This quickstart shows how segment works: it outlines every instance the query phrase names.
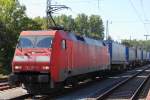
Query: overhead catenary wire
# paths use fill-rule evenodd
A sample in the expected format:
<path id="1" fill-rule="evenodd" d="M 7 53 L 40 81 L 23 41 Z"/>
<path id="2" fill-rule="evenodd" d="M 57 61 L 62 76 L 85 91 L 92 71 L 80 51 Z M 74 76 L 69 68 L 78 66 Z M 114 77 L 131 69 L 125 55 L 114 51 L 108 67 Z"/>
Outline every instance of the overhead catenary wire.
<path id="1" fill-rule="evenodd" d="M 141 7 L 143 14 L 144 20 L 147 21 L 148 21 L 148 19 L 146 15 L 144 7 L 143 0 L 141 0 L 140 4 L 141 2 Z M 146 41 L 147 39 L 150 35 L 148 34 L 144 35 L 146 37 Z M 146 28 L 146 24 L 148 23 L 144 23 L 144 24 Z"/>
<path id="2" fill-rule="evenodd" d="M 143 0 L 141 0 L 140 5 L 141 3 L 141 7 L 143 14 L 143 16 L 145 20 L 149 20 L 148 19 L 146 15 L 144 7 Z"/>
<path id="3" fill-rule="evenodd" d="M 130 3 L 132 7 L 138 18 L 140 20 L 143 25 L 144 29 L 146 33 L 146 34 L 150 34 L 149 33 L 146 27 L 145 23 L 138 12 L 132 1 L 133 0 L 129 0 Z"/>

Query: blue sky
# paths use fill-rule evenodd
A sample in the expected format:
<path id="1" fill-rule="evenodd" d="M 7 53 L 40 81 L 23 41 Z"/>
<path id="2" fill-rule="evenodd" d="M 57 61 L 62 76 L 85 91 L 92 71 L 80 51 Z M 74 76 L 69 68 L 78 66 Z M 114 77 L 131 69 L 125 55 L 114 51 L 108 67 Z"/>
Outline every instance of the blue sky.
<path id="1" fill-rule="evenodd" d="M 132 39 L 136 39 L 140 40 L 140 39 L 144 40 L 145 39 L 144 34 L 150 34 L 150 28 L 149 30 L 150 24 L 150 15 L 149 11 L 150 7 L 150 0 L 99 0 L 99 4 L 98 5 L 98 0 L 52 0 L 52 3 L 55 4 L 63 4 L 68 6 L 72 9 L 70 10 L 64 10 L 57 13 L 56 15 L 59 15 L 63 13 L 68 15 L 72 15 L 74 17 L 79 13 L 84 13 L 88 15 L 94 14 L 99 15 L 101 16 L 105 26 L 106 24 L 106 20 L 109 20 L 109 33 L 114 40 L 118 40 L 119 41 L 122 39 Z M 32 18 L 37 16 L 41 16 L 41 17 L 46 15 L 45 10 L 46 12 L 46 0 L 19 0 L 21 4 L 23 4 L 26 6 L 27 10 L 27 15 Z"/>

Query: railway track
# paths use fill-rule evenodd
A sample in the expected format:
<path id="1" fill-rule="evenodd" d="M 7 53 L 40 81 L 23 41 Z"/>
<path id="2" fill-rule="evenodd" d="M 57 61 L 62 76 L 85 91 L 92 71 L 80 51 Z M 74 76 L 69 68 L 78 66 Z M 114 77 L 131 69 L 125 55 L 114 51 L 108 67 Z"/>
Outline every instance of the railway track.
<path id="1" fill-rule="evenodd" d="M 91 85 L 96 83 L 90 82 L 87 83 L 82 85 L 77 86 L 76 88 L 65 89 L 62 91 L 58 91 L 60 92 L 53 93 L 49 95 L 43 95 L 45 96 L 41 95 L 35 95 L 25 94 L 11 98 L 11 100 L 15 100 L 18 99 L 16 100 L 27 99 L 31 99 L 46 100 L 53 99 L 54 97 L 54 99 L 58 97 L 59 98 L 60 96 L 60 99 L 62 98 L 61 97 L 67 95 L 72 92 L 73 92 L 77 91 L 76 92 L 81 89 L 85 87 L 89 87 Z M 138 71 L 133 72 L 135 71 L 130 71 L 129 70 L 130 74 L 124 74 L 124 76 L 129 76 L 129 75 L 133 76 L 128 78 L 134 79 L 133 78 L 135 77 L 140 75 L 138 74 L 141 74 L 145 71 L 149 69 L 149 67 L 143 67 L 144 70 L 142 70 L 142 68 L 136 70 L 140 70 Z M 94 100 L 95 100 L 95 98 L 99 100 L 106 99 L 111 95 L 106 95 L 102 98 L 97 98 L 101 96 L 102 96 L 102 90 L 100 94 L 101 94 L 100 96 L 98 92 L 100 91 L 95 90 L 98 91 L 94 93 L 93 91 L 93 95 L 89 96 L 91 97 L 88 96 L 89 99 L 94 98 Z M 145 82 L 142 81 L 140 82 L 144 84 L 140 86 L 141 88 L 138 89 L 140 90 L 137 90 L 137 93 L 137 94 L 141 93 L 139 92 L 138 91 L 142 90 L 141 89 L 143 87 L 146 81 L 146 78 L 143 79 L 145 79 Z M 114 83 L 113 85 L 111 85 L 110 89 L 108 87 L 107 90 L 108 92 L 111 88 L 112 87 L 114 87 Z M 145 76 L 149 74 L 150 73 L 148 70 L 147 73 L 144 75 L 142 76 Z M 128 77 L 126 77 L 122 78 L 125 80 L 123 81 L 127 80 Z M 121 84 L 122 83 L 121 81 L 123 80 L 121 80 L 117 82 Z M 104 82 L 105 78 L 104 80 L 102 79 L 100 79 L 101 83 L 102 81 L 103 80 Z M 111 91 L 115 92 L 113 91 L 117 89 L 117 88 Z M 130 80 L 131 79 L 128 79 L 128 83 Z M 62 100 L 66 100 L 67 99 L 62 99 Z M 135 96 L 136 97 L 137 97 L 136 93 Z M 73 99 L 73 95 L 71 98 Z M 125 81 L 124 85 L 126 83 Z M 112 92 L 109 93 L 112 94 Z M 115 85 L 116 87 L 116 84 Z M 107 88 L 107 85 L 106 86 Z M 119 89 L 119 86 L 118 87 Z M 106 91 L 105 92 L 106 94 Z"/>
<path id="2" fill-rule="evenodd" d="M 138 72 L 137 71 L 148 67 L 146 66 L 141 67 L 143 68 L 138 68 L 134 70 L 135 69 L 131 70 L 128 70 L 128 71 L 124 73 L 120 73 L 112 75 L 108 75 L 107 77 L 101 78 L 94 80 L 92 80 L 84 84 L 84 83 L 76 87 L 64 89 L 63 91 L 59 91 L 55 93 L 49 95 L 48 98 L 49 99 L 55 99 L 58 100 L 56 99 L 60 100 L 59 99 L 63 100 L 78 99 L 86 99 L 84 98 L 89 97 L 89 95 L 93 93 L 99 89 L 99 88 L 101 89 L 101 93 L 109 89 L 108 88 L 108 87 L 112 87 L 115 84 L 125 79 L 129 76 L 134 74 Z M 94 91 L 92 92 L 89 91 Z M 121 77 L 118 77 L 119 76 Z"/>
<path id="3" fill-rule="evenodd" d="M 28 98 L 29 99 L 34 99 L 31 97 L 33 96 L 29 94 L 25 94 L 23 95 L 19 95 L 21 96 L 14 97 L 8 100 L 23 100 Z"/>
<path id="4" fill-rule="evenodd" d="M 1 79 L 0 80 L 0 91 L 7 90 L 12 88 L 8 82 L 8 78 L 3 78 Z M 14 86 L 13 88 L 15 88 Z"/>
<path id="5" fill-rule="evenodd" d="M 144 86 L 147 82 L 150 77 L 150 67 L 146 68 L 136 73 L 130 77 L 129 77 L 126 79 L 120 82 L 117 83 L 119 84 L 116 84 L 103 93 L 101 93 L 98 91 L 97 91 L 90 96 L 86 98 L 90 99 L 93 98 L 97 100 L 102 100 L 107 99 L 111 100 L 116 99 L 127 99 L 134 100 L 138 99 L 140 93 Z"/>
<path id="6" fill-rule="evenodd" d="M 25 94 L 23 95 L 9 99 L 12 100 L 22 100 L 26 99 L 31 100 L 29 99 L 34 100 L 49 100 L 50 99 L 49 95 L 33 95 L 29 94 Z"/>
<path id="7" fill-rule="evenodd" d="M 8 80 L 8 78 L 0 78 L 0 83 L 5 82 L 9 81 Z"/>
<path id="8" fill-rule="evenodd" d="M 87 82 L 81 82 L 80 85 L 75 86 L 77 87 L 67 86 L 63 86 L 65 87 L 60 90 L 52 93 L 51 93 L 47 95 L 33 95 L 27 94 L 15 97 L 9 100 L 17 100 L 15 99 L 19 100 L 27 99 L 31 100 L 29 99 L 43 100 L 50 100 L 56 97 L 58 97 L 62 95 L 65 95 L 66 94 L 77 90 L 88 86 L 92 84 L 97 81 L 101 80 L 101 81 L 106 79 L 102 78 L 97 78 L 94 80 L 84 80 Z M 112 72 L 114 73 L 106 76 L 110 76 L 115 75 L 120 73 L 121 72 L 117 73 L 116 73 Z"/>
<path id="9" fill-rule="evenodd" d="M 8 82 L 2 82 L 4 83 L 0 83 L 0 91 L 6 90 L 12 88 L 10 87 Z"/>

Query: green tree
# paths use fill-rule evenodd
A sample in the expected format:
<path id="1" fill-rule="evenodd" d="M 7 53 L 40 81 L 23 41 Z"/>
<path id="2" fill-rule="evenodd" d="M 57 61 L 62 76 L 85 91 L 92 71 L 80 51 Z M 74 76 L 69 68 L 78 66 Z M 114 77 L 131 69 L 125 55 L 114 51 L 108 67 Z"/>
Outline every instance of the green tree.
<path id="1" fill-rule="evenodd" d="M 0 9 L 1 11 L 0 16 L 0 20 L 2 20 L 8 29 L 12 31 L 16 31 L 17 32 L 18 30 L 22 30 L 19 28 L 23 25 L 20 24 L 21 19 L 22 21 L 25 16 L 26 18 L 25 11 L 26 10 L 25 6 L 21 6 L 19 2 L 17 1 L 19 0 L 1 0 L 0 3 Z"/>
<path id="2" fill-rule="evenodd" d="M 55 20 L 57 25 L 63 26 L 65 29 L 69 30 L 73 30 L 74 32 L 75 28 L 75 24 L 74 20 L 71 15 L 69 16 L 63 14 L 59 16 L 55 16 L 54 19 Z"/>
<path id="3" fill-rule="evenodd" d="M 89 33 L 90 31 L 89 36 L 97 38 L 101 39 L 99 38 L 103 39 L 104 37 L 104 28 L 102 20 L 100 17 L 101 16 L 95 15 L 91 15 L 89 18 Z"/>
<path id="4" fill-rule="evenodd" d="M 79 14 L 75 19 L 76 28 L 75 31 L 81 33 L 79 34 L 88 36 L 89 35 L 89 31 L 88 27 L 89 29 L 88 16 L 84 14 Z"/>
<path id="5" fill-rule="evenodd" d="M 128 46 L 130 46 L 146 49 L 144 50 L 150 51 L 150 40 L 144 41 L 146 40 L 138 40 L 134 39 L 136 40 L 122 40 L 122 43 Z"/>
<path id="6" fill-rule="evenodd" d="M 1 35 L 2 37 L 0 38 L 3 38 L 2 43 L 0 47 L 1 47 L 1 55 L 3 59 L 3 61 L 2 66 L 6 68 L 5 69 L 6 71 L 10 71 L 11 68 L 10 67 L 11 62 L 12 58 L 11 58 L 13 55 L 14 47 L 17 40 L 18 33 L 21 29 L 20 28 L 21 26 L 20 21 L 26 16 L 25 13 L 25 6 L 21 6 L 17 0 L 0 0 L 0 12 L 1 10 L 0 16 L 0 20 L 4 25 L 3 30 L 1 30 Z"/>
<path id="7" fill-rule="evenodd" d="M 63 14 L 59 16 L 55 16 L 54 19 L 57 25 L 59 26 L 63 26 L 65 29 L 73 31 L 80 35 L 85 35 L 91 37 L 97 38 L 99 39 L 103 39 L 104 37 L 104 28 L 102 20 L 100 16 L 96 15 L 91 15 L 89 18 L 87 15 L 83 14 L 79 14 L 76 18 L 72 18 L 71 14 L 70 16 L 68 16 Z M 33 19 L 36 22 L 41 26 L 41 29 L 46 29 L 46 24 L 47 26 L 46 21 L 47 23 L 46 18 L 37 17 Z M 49 23 L 52 25 L 53 25 L 53 23 Z"/>
<path id="8" fill-rule="evenodd" d="M 42 26 L 39 22 L 27 17 L 24 17 L 20 22 L 21 26 L 20 29 L 22 30 L 20 31 L 28 29 L 29 30 L 41 30 L 42 28 Z"/>
<path id="9" fill-rule="evenodd" d="M 40 24 L 40 28 L 43 30 L 46 30 L 47 28 L 47 19 L 44 17 L 42 18 L 38 16 L 39 17 L 36 17 L 32 20 L 35 21 L 39 26 Z"/>
<path id="10" fill-rule="evenodd" d="M 13 54 L 14 49 L 13 48 L 14 41 L 10 40 L 10 36 L 11 37 L 13 38 L 14 34 L 8 34 L 12 31 L 8 31 L 10 30 L 5 26 L 7 25 L 3 24 L 0 20 L 0 66 L 2 66 L 0 69 L 0 73 L 3 72 L 4 73 L 8 73 L 10 70 L 10 66 L 9 68 L 10 62 L 12 59 L 11 57 Z"/>
<path id="11" fill-rule="evenodd" d="M 31 19 L 26 16 L 25 11 L 26 10 L 25 6 L 20 5 L 19 1 L 17 0 L 0 0 L 0 21 L 2 24 L 1 26 L 4 28 L 0 28 L 0 36 L 1 42 L 0 47 L 1 53 L 0 57 L 3 61 L 2 60 L 2 65 L 4 68 L 5 72 L 10 72 L 11 68 L 11 63 L 12 57 L 14 53 L 15 45 L 16 45 L 19 34 L 22 30 L 36 29 L 40 29 L 40 25 Z"/>

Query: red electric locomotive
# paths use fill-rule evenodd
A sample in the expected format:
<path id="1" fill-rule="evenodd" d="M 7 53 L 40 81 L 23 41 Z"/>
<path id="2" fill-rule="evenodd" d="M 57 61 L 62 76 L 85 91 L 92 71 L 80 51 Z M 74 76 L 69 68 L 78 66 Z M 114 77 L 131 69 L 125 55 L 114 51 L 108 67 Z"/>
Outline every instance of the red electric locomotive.
<path id="1" fill-rule="evenodd" d="M 49 92 L 53 89 L 55 89 L 59 87 L 62 83 L 73 82 L 83 77 L 88 77 L 96 75 L 101 73 L 101 71 L 110 69 L 110 60 L 109 56 L 108 47 L 102 42 L 104 41 L 95 40 L 90 38 L 78 36 L 73 33 L 64 31 L 62 30 L 48 30 L 46 31 L 25 31 L 21 32 L 14 56 L 12 63 L 12 73 L 10 76 L 10 83 L 13 84 L 23 84 L 29 93 L 34 94 L 40 93 L 45 93 Z"/>

